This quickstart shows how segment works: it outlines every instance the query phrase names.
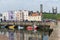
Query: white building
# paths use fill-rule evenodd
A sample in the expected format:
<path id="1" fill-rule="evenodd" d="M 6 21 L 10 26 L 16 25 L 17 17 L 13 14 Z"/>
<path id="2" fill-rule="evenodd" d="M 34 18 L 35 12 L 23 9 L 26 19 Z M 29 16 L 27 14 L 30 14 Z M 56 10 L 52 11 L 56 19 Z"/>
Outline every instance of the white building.
<path id="1" fill-rule="evenodd" d="M 16 21 L 23 21 L 24 17 L 23 19 L 24 16 L 22 10 L 19 10 L 14 12 L 15 13 L 15 17 Z"/>
<path id="2" fill-rule="evenodd" d="M 24 19 L 24 12 L 23 14 L 22 10 L 20 10 L 20 21 L 23 21 Z"/>
<path id="3" fill-rule="evenodd" d="M 13 11 L 3 12 L 3 20 L 8 20 L 13 21 L 11 20 L 19 21 L 28 20 L 28 13 L 30 13 L 26 10 L 20 10 L 16 11 Z"/>
<path id="4" fill-rule="evenodd" d="M 18 11 L 13 12 L 15 13 L 15 17 L 16 21 L 20 21 L 20 12 Z"/>
<path id="5" fill-rule="evenodd" d="M 28 21 L 41 21 L 41 15 L 38 13 L 35 12 L 33 13 L 32 14 L 28 16 Z"/>
<path id="6" fill-rule="evenodd" d="M 8 17 L 8 12 L 4 12 L 2 13 L 3 15 L 3 20 L 8 20 L 9 18 L 8 19 L 9 15 Z"/>
<path id="7" fill-rule="evenodd" d="M 5 12 L 1 13 L 3 14 L 3 20 L 11 20 L 9 21 L 15 20 L 15 13 L 14 15 L 13 11 L 7 11 L 9 12 Z"/>
<path id="8" fill-rule="evenodd" d="M 28 20 L 28 13 L 30 13 L 26 10 L 21 11 L 23 12 L 24 20 Z"/>
<path id="9" fill-rule="evenodd" d="M 28 16 L 28 21 L 41 21 L 41 16 Z"/>
<path id="10" fill-rule="evenodd" d="M 25 10 L 19 10 L 17 11 L 10 11 L 1 13 L 3 14 L 2 20 L 3 19 L 4 20 L 8 20 L 13 21 L 11 20 L 20 21 L 24 21 L 22 20 L 27 21 L 25 20 L 32 21 L 41 21 L 41 14 L 40 14 L 36 12 L 34 12 L 30 15 L 29 16 L 29 11 Z M 0 16 L 0 18 L 1 18 L 1 17 Z"/>
<path id="11" fill-rule="evenodd" d="M 16 16 L 16 20 L 23 21 L 24 20 L 28 20 L 28 11 L 26 10 L 18 10 L 20 11 L 15 11 Z"/>

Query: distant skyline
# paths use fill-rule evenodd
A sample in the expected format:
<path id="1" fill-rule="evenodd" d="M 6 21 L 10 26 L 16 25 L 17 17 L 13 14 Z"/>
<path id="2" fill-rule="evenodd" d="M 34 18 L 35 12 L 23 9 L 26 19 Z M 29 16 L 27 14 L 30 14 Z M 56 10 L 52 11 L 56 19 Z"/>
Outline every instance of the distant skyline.
<path id="1" fill-rule="evenodd" d="M 0 0 L 0 12 L 3 12 L 11 10 L 27 10 L 36 11 L 40 11 L 40 4 L 43 4 L 43 12 L 46 12 L 44 11 L 49 12 L 49 9 L 52 13 L 52 7 L 55 7 L 53 8 L 57 7 L 59 14 L 60 12 L 60 0 Z"/>

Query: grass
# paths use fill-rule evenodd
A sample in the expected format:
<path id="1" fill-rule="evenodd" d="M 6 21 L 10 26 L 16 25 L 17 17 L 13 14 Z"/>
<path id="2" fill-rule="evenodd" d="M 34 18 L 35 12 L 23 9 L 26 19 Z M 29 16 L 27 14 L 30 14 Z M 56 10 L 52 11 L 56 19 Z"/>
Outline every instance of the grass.
<path id="1" fill-rule="evenodd" d="M 60 19 L 60 14 L 56 14 L 44 13 L 43 15 L 43 19 Z"/>

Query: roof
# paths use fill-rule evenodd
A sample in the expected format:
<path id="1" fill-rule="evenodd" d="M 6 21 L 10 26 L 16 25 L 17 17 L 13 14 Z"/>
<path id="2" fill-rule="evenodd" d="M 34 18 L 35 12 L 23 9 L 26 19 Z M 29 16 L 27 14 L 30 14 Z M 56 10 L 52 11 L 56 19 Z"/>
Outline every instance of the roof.
<path id="1" fill-rule="evenodd" d="M 30 15 L 34 16 L 38 16 L 39 14 L 40 13 L 34 12 Z"/>

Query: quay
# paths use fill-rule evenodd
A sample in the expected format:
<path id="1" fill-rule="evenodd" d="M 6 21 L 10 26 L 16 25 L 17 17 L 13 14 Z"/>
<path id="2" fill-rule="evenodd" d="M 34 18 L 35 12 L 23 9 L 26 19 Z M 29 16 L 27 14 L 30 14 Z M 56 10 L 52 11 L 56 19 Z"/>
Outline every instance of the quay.
<path id="1" fill-rule="evenodd" d="M 0 25 L 34 25 L 32 24 L 41 25 L 51 25 L 49 26 L 54 25 L 57 23 L 53 22 L 0 22 Z"/>

